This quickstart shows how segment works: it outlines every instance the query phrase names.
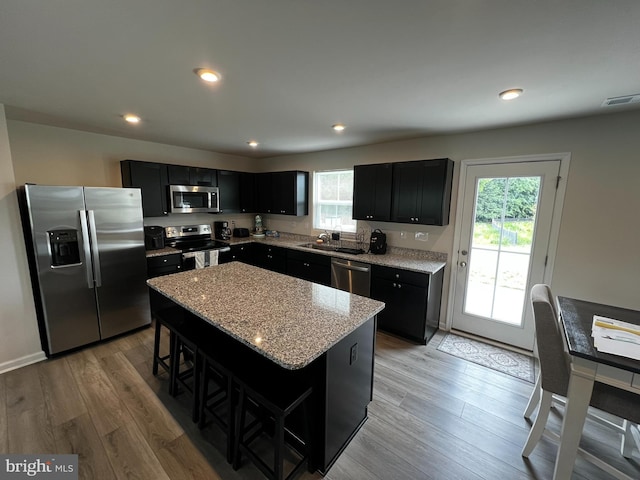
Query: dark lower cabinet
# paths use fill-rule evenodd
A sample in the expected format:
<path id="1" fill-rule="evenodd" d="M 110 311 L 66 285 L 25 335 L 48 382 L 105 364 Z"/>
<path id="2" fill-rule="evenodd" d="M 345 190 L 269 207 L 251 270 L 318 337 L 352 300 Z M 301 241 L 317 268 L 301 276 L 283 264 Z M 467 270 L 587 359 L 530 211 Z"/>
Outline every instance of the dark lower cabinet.
<path id="1" fill-rule="evenodd" d="M 281 273 L 286 273 L 287 264 L 286 260 L 287 254 L 287 249 L 282 247 L 273 246 L 259 243 L 254 243 L 251 248 L 251 260 L 253 265 L 273 271 Z"/>
<path id="2" fill-rule="evenodd" d="M 251 263 L 251 246 L 250 242 L 245 244 L 235 245 L 230 246 L 230 251 L 224 252 L 220 252 L 219 257 L 219 263 L 228 263 L 234 261 L 239 261 L 245 263 Z"/>
<path id="3" fill-rule="evenodd" d="M 177 253 L 175 254 L 170 254 L 151 257 L 147 257 L 147 277 L 150 278 L 175 273 L 182 271 L 182 253 Z"/>
<path id="4" fill-rule="evenodd" d="M 426 274 L 376 265 L 372 265 L 371 290 L 371 297 L 386 304 L 385 308 L 378 316 L 378 328 L 416 342 L 426 344 L 438 330 L 441 300 L 443 276 L 443 268 L 434 274 Z"/>
<path id="5" fill-rule="evenodd" d="M 331 284 L 331 256 L 303 252 L 291 249 L 287 251 L 287 269 L 286 273 L 291 276 L 328 286 Z"/>

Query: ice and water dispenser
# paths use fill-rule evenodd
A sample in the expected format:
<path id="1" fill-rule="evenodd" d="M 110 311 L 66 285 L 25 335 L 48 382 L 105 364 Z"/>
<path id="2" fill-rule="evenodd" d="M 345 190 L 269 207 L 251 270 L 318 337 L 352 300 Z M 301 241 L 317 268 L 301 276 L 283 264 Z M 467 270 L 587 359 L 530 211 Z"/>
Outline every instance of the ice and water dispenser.
<path id="1" fill-rule="evenodd" d="M 66 230 L 56 230 L 48 231 L 49 241 L 51 256 L 51 267 L 58 267 L 76 264 L 81 264 L 78 240 L 78 230 L 68 229 Z"/>

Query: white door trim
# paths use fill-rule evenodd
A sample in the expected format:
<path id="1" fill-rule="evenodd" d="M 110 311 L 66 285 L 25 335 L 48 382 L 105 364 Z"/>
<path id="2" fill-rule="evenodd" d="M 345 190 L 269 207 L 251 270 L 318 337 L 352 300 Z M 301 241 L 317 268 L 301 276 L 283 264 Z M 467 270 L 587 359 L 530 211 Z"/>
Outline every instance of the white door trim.
<path id="1" fill-rule="evenodd" d="M 486 165 L 504 163 L 515 163 L 560 160 L 559 174 L 560 178 L 555 198 L 549 242 L 547 263 L 544 272 L 544 283 L 551 285 L 551 282 L 558 242 L 561 221 L 561 217 L 566 189 L 571 153 L 564 152 L 562 153 L 532 155 L 509 157 L 504 157 L 477 159 L 466 159 L 459 162 L 458 187 L 454 228 L 454 238 L 451 259 L 451 268 L 445 325 L 445 330 L 451 330 L 453 318 L 455 289 L 458 269 L 454 268 L 458 262 L 458 252 L 460 248 L 460 235 L 462 224 L 462 211 L 464 204 L 464 196 L 466 188 L 467 167 L 474 165 Z"/>

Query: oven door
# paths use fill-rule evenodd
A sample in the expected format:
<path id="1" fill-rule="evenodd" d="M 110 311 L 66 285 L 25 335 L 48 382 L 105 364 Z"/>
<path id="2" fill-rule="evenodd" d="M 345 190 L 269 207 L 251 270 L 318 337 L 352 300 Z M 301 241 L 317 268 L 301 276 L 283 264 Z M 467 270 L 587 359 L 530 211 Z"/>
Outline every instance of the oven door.
<path id="1" fill-rule="evenodd" d="M 194 251 L 195 252 L 184 252 L 182 255 L 182 264 L 183 270 L 191 270 L 220 264 L 220 254 L 230 251 L 230 247 L 224 247 L 215 249 Z"/>
<path id="2" fill-rule="evenodd" d="M 169 186 L 169 195 L 171 207 L 171 213 L 215 213 L 219 212 L 219 191 L 218 187 L 189 186 L 175 185 Z"/>

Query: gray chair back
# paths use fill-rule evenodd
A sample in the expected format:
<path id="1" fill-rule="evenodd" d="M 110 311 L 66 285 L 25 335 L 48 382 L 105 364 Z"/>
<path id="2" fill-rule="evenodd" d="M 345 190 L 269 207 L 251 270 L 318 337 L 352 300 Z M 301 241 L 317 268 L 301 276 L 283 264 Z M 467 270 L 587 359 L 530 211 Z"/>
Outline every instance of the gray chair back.
<path id="1" fill-rule="evenodd" d="M 550 287 L 545 284 L 537 284 L 532 287 L 531 298 L 534 316 L 542 389 L 566 398 L 570 374 L 570 360 L 565 341 L 563 331 Z M 640 425 L 640 398 L 638 394 L 599 382 L 595 382 L 590 402 L 591 406 Z"/>
<path id="2" fill-rule="evenodd" d="M 536 340 L 540 367 L 541 380 L 543 390 L 566 397 L 569 381 L 569 368 L 563 336 L 556 307 L 554 303 L 552 293 L 548 285 L 544 284 L 537 284 L 532 287 L 531 298 L 534 316 Z"/>

